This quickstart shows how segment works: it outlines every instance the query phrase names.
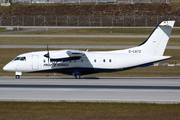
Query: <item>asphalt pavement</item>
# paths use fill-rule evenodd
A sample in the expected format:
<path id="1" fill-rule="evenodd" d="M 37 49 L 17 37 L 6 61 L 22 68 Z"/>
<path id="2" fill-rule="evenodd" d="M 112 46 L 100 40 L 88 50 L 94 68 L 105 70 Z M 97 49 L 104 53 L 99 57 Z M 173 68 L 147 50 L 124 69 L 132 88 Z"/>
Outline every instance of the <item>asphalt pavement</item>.
<path id="1" fill-rule="evenodd" d="M 82 77 L 82 79 L 76 79 L 72 77 L 56 77 L 58 76 L 53 77 L 33 76 L 28 77 L 23 75 L 20 79 L 15 79 L 14 76 L 8 77 L 0 76 L 0 100 L 3 101 L 68 101 L 79 102 L 83 101 L 88 102 L 137 102 L 160 103 L 167 104 L 176 103 L 176 104 L 180 103 L 180 78 L 176 77 L 169 78 L 169 77 L 162 78 L 160 77 L 155 78 L 139 77 L 100 77 L 102 78 L 96 77 Z"/>

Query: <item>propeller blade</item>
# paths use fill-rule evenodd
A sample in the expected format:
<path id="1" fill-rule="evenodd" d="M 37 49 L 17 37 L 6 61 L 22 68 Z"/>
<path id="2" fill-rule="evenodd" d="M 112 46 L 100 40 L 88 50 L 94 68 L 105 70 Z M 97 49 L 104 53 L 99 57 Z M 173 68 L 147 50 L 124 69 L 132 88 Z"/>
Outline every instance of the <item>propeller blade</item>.
<path id="1" fill-rule="evenodd" d="M 47 46 L 47 54 L 44 55 L 44 57 L 48 58 L 48 64 L 49 62 L 50 57 L 48 45 Z"/>
<path id="2" fill-rule="evenodd" d="M 49 48 L 47 43 L 47 49 L 49 55 Z"/>

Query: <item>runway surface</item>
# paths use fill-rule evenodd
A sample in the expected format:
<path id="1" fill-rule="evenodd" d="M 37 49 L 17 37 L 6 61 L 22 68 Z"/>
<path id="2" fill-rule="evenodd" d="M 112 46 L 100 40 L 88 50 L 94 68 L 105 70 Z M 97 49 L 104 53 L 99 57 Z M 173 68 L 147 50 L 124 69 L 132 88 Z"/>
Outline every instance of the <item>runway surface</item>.
<path id="1" fill-rule="evenodd" d="M 49 48 L 65 49 L 67 48 L 70 49 L 122 49 L 134 47 L 136 46 L 107 46 L 99 45 L 101 46 L 95 45 L 49 45 Z M 48 45 L 0 45 L 0 48 L 45 48 L 46 50 L 47 46 Z M 180 49 L 180 46 L 167 46 L 166 49 Z"/>
<path id="2" fill-rule="evenodd" d="M 93 37 L 99 38 L 97 37 L 102 38 L 109 38 L 107 37 L 112 38 L 146 38 L 150 35 L 11 35 L 13 34 L 1 35 L 0 33 L 0 37 L 83 37 L 84 38 L 88 37 L 88 38 L 90 37 L 93 38 L 91 37 L 95 38 Z M 170 38 L 180 38 L 180 35 L 171 35 Z"/>
<path id="3" fill-rule="evenodd" d="M 89 101 L 108 102 L 138 102 L 159 103 L 163 103 L 167 104 L 172 103 L 180 103 L 180 78 L 149 78 L 143 77 L 145 78 L 135 77 L 136 78 L 130 77 L 112 77 L 104 78 L 106 77 L 98 78 L 94 77 L 94 78 L 90 77 L 79 79 L 75 79 L 72 77 L 35 77 L 37 76 L 32 77 L 22 76 L 21 79 L 16 79 L 13 77 L 6 77 L 0 76 L 0 100 L 3 101 L 84 101 L 91 102 Z"/>

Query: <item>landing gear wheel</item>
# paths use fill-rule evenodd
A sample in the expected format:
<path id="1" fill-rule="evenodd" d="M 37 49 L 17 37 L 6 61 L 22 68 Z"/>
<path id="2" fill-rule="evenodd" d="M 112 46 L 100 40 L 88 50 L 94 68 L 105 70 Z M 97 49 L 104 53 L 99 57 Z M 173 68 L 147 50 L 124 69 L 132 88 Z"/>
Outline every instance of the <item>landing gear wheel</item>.
<path id="1" fill-rule="evenodd" d="M 16 75 L 15 78 L 18 79 L 20 78 L 20 75 Z"/>
<path id="2" fill-rule="evenodd" d="M 80 79 L 82 77 L 78 74 L 76 74 L 75 77 L 76 79 Z"/>

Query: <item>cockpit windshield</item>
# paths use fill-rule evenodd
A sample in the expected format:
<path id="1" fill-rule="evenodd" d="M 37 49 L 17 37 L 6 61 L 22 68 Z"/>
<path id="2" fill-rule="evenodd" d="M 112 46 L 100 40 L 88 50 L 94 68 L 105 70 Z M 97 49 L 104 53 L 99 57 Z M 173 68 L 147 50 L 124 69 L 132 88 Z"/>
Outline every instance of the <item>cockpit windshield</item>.
<path id="1" fill-rule="evenodd" d="M 26 61 L 26 57 L 17 57 L 13 60 L 16 61 Z"/>
<path id="2" fill-rule="evenodd" d="M 17 57 L 13 60 L 16 61 L 20 59 L 20 57 Z"/>

